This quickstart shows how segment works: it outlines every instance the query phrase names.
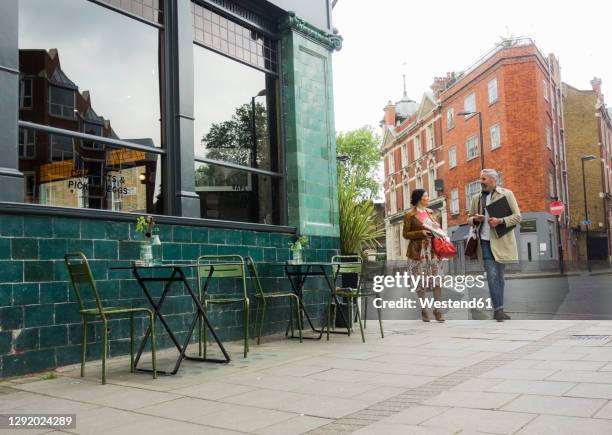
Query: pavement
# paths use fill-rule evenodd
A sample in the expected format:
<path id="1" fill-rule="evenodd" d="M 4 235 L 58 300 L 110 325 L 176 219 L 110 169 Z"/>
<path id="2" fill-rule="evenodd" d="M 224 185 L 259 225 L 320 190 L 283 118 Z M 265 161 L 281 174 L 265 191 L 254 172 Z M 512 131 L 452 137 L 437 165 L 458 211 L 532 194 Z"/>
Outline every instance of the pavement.
<path id="1" fill-rule="evenodd" d="M 267 337 L 261 345 L 253 345 L 248 359 L 242 359 L 239 342 L 227 344 L 234 360 L 228 365 L 185 361 L 176 376 L 162 376 L 155 380 L 146 373 L 129 373 L 129 358 L 110 359 L 107 385 L 100 385 L 100 363 L 88 363 L 86 377 L 80 379 L 78 367 L 66 367 L 49 374 L 12 379 L 0 383 L 0 414 L 35 413 L 76 413 L 76 427 L 65 432 L 88 434 L 227 434 L 248 433 L 265 435 L 306 433 L 324 435 L 351 433 L 364 434 L 612 434 L 612 321 L 558 320 L 514 320 L 501 323 L 490 321 L 448 320 L 444 323 L 403 320 L 385 322 L 385 339 L 379 337 L 375 322 L 369 322 L 365 344 L 358 335 L 332 335 L 329 341 L 306 340 L 302 343 L 279 336 Z M 165 350 L 160 355 L 160 368 L 170 367 L 175 351 Z M 14 433 L 47 433 L 48 429 L 15 430 Z"/>

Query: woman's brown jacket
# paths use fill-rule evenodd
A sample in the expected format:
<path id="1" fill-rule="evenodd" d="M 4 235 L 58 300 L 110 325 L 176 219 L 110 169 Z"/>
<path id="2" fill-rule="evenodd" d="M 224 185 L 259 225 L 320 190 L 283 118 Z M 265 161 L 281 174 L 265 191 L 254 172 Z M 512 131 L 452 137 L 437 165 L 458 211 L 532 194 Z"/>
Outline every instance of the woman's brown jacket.
<path id="1" fill-rule="evenodd" d="M 416 208 L 414 207 L 404 215 L 403 226 L 403 237 L 409 240 L 408 246 L 406 254 L 409 259 L 420 260 L 421 256 L 421 250 L 423 245 L 423 241 L 429 239 L 422 233 L 425 228 L 416 215 Z M 432 221 L 436 221 L 433 214 L 433 210 L 426 208 L 427 213 Z"/>

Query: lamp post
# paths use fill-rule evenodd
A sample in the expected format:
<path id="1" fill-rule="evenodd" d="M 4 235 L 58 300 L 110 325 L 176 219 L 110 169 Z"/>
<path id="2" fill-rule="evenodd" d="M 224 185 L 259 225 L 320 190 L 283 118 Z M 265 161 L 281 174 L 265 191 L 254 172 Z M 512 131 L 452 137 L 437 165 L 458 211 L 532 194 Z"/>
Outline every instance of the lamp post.
<path id="1" fill-rule="evenodd" d="M 591 267 L 589 252 L 589 244 L 588 246 L 589 238 L 589 224 L 587 200 L 586 189 L 585 173 L 585 169 L 584 165 L 585 161 L 591 161 L 597 158 L 593 155 L 582 155 L 581 158 L 582 175 L 583 187 L 583 191 L 584 207 L 585 217 L 586 237 L 585 244 L 586 248 L 587 266 L 588 271 L 591 272 L 592 268 Z"/>
<path id="2" fill-rule="evenodd" d="M 459 116 L 463 115 L 465 116 L 478 115 L 479 126 L 480 158 L 481 166 L 481 170 L 484 169 L 484 151 L 483 136 L 482 119 L 481 112 L 467 111 L 463 111 L 456 114 Z"/>

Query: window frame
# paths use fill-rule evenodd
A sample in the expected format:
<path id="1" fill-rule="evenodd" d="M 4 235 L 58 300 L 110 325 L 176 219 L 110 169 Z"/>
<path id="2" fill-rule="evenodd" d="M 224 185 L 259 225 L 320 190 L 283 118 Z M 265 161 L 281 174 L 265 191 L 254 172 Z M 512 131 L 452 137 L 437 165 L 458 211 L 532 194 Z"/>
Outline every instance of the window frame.
<path id="1" fill-rule="evenodd" d="M 460 213 L 460 208 L 459 189 L 454 187 L 451 191 L 450 211 L 451 215 L 459 215 Z M 455 207 L 456 204 L 456 209 Z"/>
<path id="2" fill-rule="evenodd" d="M 24 77 L 20 79 L 19 96 L 19 110 L 28 110 L 32 109 L 33 97 L 33 77 Z M 25 82 L 30 83 L 29 89 L 30 87 L 30 95 L 25 95 Z M 26 98 L 29 98 L 30 104 L 26 106 L 24 102 Z"/>
<path id="3" fill-rule="evenodd" d="M 478 142 L 479 140 L 477 135 L 470 135 L 466 140 L 466 161 L 470 161 L 479 157 L 479 144 Z M 471 149 L 475 149 L 475 154 L 471 156 L 470 155 L 470 147 L 469 143 L 473 138 L 475 146 Z"/>
<path id="4" fill-rule="evenodd" d="M 467 112 L 473 112 L 469 115 L 464 115 L 464 119 L 466 120 L 470 118 L 475 115 L 476 115 L 477 110 L 476 99 L 476 95 L 475 91 L 472 91 L 472 92 L 464 97 L 464 111 Z M 467 103 L 469 99 L 473 101 L 473 108 L 471 109 L 467 107 Z"/>
<path id="5" fill-rule="evenodd" d="M 488 81 L 487 86 L 488 104 L 491 105 L 497 102 L 498 100 L 498 86 L 497 77 L 495 77 Z M 491 84 L 493 83 L 495 84 L 494 89 L 494 99 L 492 99 L 492 95 L 491 90 L 492 89 Z"/>
<path id="6" fill-rule="evenodd" d="M 449 169 L 452 169 L 457 167 L 457 149 L 456 145 L 453 145 L 449 147 L 448 157 L 449 161 Z M 451 158 L 451 151 L 454 158 L 452 161 Z"/>
<path id="7" fill-rule="evenodd" d="M 426 146 L 426 151 L 430 151 L 434 149 L 435 147 L 435 143 L 434 129 L 433 122 L 426 126 L 426 139 L 427 143 Z"/>
<path id="8" fill-rule="evenodd" d="M 453 109 L 452 107 L 447 109 L 446 118 L 447 130 L 449 130 L 453 129 L 455 124 L 454 119 L 455 118 L 454 111 L 454 107 Z M 450 123 L 449 121 L 450 119 Z"/>
<path id="9" fill-rule="evenodd" d="M 498 122 L 494 124 L 489 128 L 489 133 L 491 146 L 491 150 L 499 149 L 502 145 L 501 140 L 501 123 Z M 497 132 L 497 145 L 495 146 L 494 147 L 493 132 L 495 129 Z"/>
<path id="10" fill-rule="evenodd" d="M 75 109 L 76 111 L 76 93 L 77 91 L 53 84 L 49 83 L 48 90 L 48 111 L 49 115 L 58 118 L 70 120 L 76 120 Z M 72 97 L 72 106 L 67 106 L 63 104 L 57 103 L 53 103 L 53 89 L 57 89 L 70 92 Z M 61 114 L 53 113 L 52 108 L 54 105 L 60 107 Z M 68 108 L 71 116 L 64 116 L 64 108 Z"/>
<path id="11" fill-rule="evenodd" d="M 36 131 L 31 129 L 21 128 L 18 131 L 18 157 L 21 159 L 36 159 Z M 21 139 L 22 131 L 25 135 L 26 141 L 22 143 Z M 32 142 L 28 141 L 30 132 L 32 135 Z M 27 150 L 32 149 L 32 155 L 28 155 Z M 22 154 L 22 150 L 24 151 Z"/>
<path id="12" fill-rule="evenodd" d="M 475 180 L 470 182 L 465 185 L 466 206 L 465 210 L 468 211 L 470 206 L 471 199 L 477 192 L 475 189 L 473 193 L 471 190 L 471 187 L 474 186 L 478 187 L 478 191 L 480 191 L 481 187 L 480 186 L 480 181 L 481 180 L 477 179 Z"/>
<path id="13" fill-rule="evenodd" d="M 414 136 L 413 141 L 413 145 L 414 161 L 415 161 L 419 160 L 422 156 L 422 150 L 420 140 L 420 133 L 418 133 Z"/>

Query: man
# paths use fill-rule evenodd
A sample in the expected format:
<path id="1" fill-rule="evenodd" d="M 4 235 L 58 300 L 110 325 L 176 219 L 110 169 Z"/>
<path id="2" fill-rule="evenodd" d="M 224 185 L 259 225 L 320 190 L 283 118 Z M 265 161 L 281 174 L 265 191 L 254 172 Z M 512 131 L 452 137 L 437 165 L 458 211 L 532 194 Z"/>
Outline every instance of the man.
<path id="1" fill-rule="evenodd" d="M 483 260 L 490 294 L 494 311 L 494 319 L 500 322 L 511 319 L 503 310 L 504 282 L 505 263 L 518 262 L 517 241 L 513 230 L 498 238 L 495 228 L 502 223 L 509 227 L 517 225 L 521 222 L 521 214 L 513 192 L 497 185 L 499 174 L 493 169 L 483 169 L 480 175 L 480 180 L 482 192 L 472 197 L 468 217 L 468 225 L 479 225 L 479 242 L 480 246 L 479 259 Z M 512 214 L 502 218 L 490 217 L 485 207 L 503 197 L 507 198 Z"/>

